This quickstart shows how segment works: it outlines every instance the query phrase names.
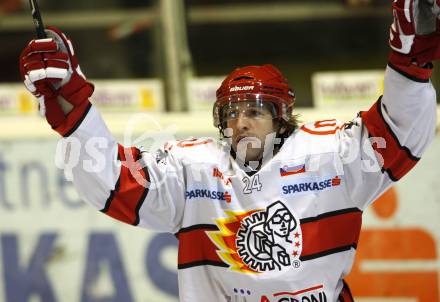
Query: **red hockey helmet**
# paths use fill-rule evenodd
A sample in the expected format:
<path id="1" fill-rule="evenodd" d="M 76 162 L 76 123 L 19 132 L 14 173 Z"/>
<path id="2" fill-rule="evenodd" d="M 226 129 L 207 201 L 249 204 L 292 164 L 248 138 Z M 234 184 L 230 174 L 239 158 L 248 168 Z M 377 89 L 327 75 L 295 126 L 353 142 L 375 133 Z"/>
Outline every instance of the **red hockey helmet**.
<path id="1" fill-rule="evenodd" d="M 270 104 L 274 109 L 274 118 L 281 118 L 288 122 L 292 119 L 292 111 L 295 99 L 294 91 L 290 88 L 286 79 L 277 68 L 272 65 L 269 64 L 260 66 L 249 66 L 235 69 L 232 73 L 227 76 L 216 92 L 216 101 L 213 109 L 214 127 L 223 127 L 222 111 L 233 103 L 242 102 L 250 102 L 254 101 L 259 104 Z"/>

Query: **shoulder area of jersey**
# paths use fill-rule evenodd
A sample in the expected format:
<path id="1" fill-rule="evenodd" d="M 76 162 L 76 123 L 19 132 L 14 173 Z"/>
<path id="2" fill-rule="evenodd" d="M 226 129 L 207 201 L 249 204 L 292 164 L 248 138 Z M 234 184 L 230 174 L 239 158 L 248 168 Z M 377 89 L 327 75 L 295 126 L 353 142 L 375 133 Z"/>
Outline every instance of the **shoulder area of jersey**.
<path id="1" fill-rule="evenodd" d="M 288 156 L 291 156 L 291 152 L 294 152 L 298 156 L 304 156 L 312 154 L 334 152 L 338 151 L 341 134 L 349 124 L 333 119 L 319 121 L 306 123 L 299 127 L 286 141 L 283 149 L 287 150 L 291 150 Z"/>
<path id="2" fill-rule="evenodd" d="M 224 152 L 223 150 L 224 144 L 217 139 L 209 137 L 205 137 L 197 138 L 192 137 L 190 138 L 181 140 L 171 141 L 165 143 L 163 149 L 165 151 L 173 154 L 178 157 L 190 157 L 194 159 L 198 159 L 202 161 L 208 160 L 210 158 L 217 158 Z"/>

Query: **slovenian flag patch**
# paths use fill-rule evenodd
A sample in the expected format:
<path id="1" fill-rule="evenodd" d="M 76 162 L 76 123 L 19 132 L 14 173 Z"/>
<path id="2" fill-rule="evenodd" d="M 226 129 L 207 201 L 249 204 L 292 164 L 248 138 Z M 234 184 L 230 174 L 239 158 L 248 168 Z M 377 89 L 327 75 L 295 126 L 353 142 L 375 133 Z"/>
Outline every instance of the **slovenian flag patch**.
<path id="1" fill-rule="evenodd" d="M 305 164 L 301 164 L 301 165 L 292 166 L 288 166 L 286 165 L 280 168 L 280 174 L 282 177 L 297 174 L 304 173 L 305 171 Z"/>

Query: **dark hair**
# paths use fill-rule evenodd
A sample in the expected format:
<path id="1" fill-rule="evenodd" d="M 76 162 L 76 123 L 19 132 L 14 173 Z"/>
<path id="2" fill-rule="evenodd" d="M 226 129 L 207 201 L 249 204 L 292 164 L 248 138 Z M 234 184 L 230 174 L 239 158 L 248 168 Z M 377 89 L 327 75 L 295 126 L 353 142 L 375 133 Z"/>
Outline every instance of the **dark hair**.
<path id="1" fill-rule="evenodd" d="M 282 119 L 278 120 L 279 126 L 281 128 L 285 128 L 285 132 L 284 133 L 280 135 L 280 137 L 285 138 L 289 137 L 295 130 L 299 128 L 299 123 L 300 123 L 299 119 L 300 115 L 298 114 L 293 114 L 293 112 L 289 121 L 286 121 Z"/>

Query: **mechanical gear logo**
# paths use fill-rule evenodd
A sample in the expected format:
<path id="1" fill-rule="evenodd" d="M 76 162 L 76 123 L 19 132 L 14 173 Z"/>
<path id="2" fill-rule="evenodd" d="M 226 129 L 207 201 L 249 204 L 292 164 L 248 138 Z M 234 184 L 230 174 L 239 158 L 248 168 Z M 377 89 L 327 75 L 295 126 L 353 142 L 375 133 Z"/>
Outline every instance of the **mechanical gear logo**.
<path id="1" fill-rule="evenodd" d="M 278 201 L 269 206 L 263 211 L 256 212 L 245 218 L 242 223 L 237 235 L 236 245 L 238 254 L 245 264 L 252 269 L 258 272 L 264 272 L 276 270 L 280 271 L 289 267 L 299 267 L 299 261 L 298 259 L 301 252 L 301 245 L 300 241 L 301 235 L 300 229 L 294 216 L 284 204 Z"/>
<path id="2" fill-rule="evenodd" d="M 299 258 L 302 250 L 302 233 L 297 220 L 291 210 L 279 200 L 270 205 L 265 209 L 236 213 L 227 211 L 228 217 L 216 220 L 220 231 L 210 232 L 209 236 L 217 245 L 221 249 L 218 253 L 224 262 L 230 265 L 230 269 L 244 273 L 284 272 L 292 268 L 296 268 L 300 267 L 300 262 Z"/>

